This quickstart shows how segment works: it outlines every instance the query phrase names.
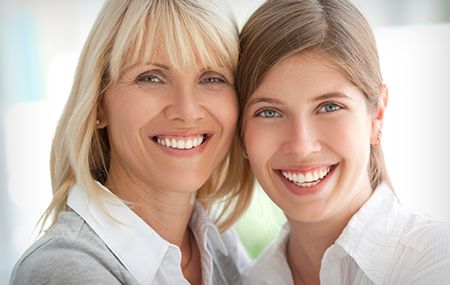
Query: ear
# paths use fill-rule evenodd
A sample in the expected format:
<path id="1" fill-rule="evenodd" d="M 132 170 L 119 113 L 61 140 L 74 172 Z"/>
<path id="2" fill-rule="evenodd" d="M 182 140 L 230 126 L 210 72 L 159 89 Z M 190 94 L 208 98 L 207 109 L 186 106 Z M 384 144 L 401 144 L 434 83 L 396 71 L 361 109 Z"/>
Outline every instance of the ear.
<path id="1" fill-rule="evenodd" d="M 375 115 L 372 119 L 371 143 L 371 144 L 376 145 L 380 144 L 381 137 L 384 119 L 385 109 L 387 105 L 388 101 L 388 89 L 386 85 L 382 84 L 378 101 Z"/>
<path id="2" fill-rule="evenodd" d="M 97 108 L 97 113 L 96 126 L 98 129 L 102 129 L 106 127 L 108 125 L 105 113 L 105 109 L 104 102 L 103 98 L 102 98 Z"/>

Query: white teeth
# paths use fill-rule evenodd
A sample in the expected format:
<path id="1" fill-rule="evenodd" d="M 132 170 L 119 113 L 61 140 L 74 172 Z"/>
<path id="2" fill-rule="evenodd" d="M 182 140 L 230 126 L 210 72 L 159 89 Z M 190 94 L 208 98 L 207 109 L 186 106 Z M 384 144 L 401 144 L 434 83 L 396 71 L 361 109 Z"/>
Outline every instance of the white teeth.
<path id="1" fill-rule="evenodd" d="M 166 137 L 167 138 L 163 138 L 157 137 L 156 141 L 160 144 L 166 147 L 177 149 L 191 149 L 197 147 L 203 143 L 204 139 L 204 135 L 200 135 L 198 136 L 186 138 L 181 137 L 173 138 L 175 137 L 170 138 Z"/>
<path id="2" fill-rule="evenodd" d="M 296 182 L 302 183 L 306 181 L 306 177 L 302 174 L 294 174 L 293 176 L 293 180 L 291 181 L 298 181 Z"/>
<path id="3" fill-rule="evenodd" d="M 157 137 L 157 142 L 160 144 L 165 146 L 166 145 L 165 140 L 158 138 Z"/>
<path id="4" fill-rule="evenodd" d="M 283 176 L 290 181 L 302 187 L 309 187 L 317 185 L 330 171 L 332 167 L 327 167 L 329 168 L 323 168 L 316 170 L 304 173 L 295 173 L 284 171 L 282 171 Z"/>
<path id="5" fill-rule="evenodd" d="M 177 143 L 176 148 L 183 149 L 185 148 L 185 141 L 180 139 L 180 140 L 177 141 Z"/>
<path id="6" fill-rule="evenodd" d="M 190 139 L 186 141 L 185 148 L 188 149 L 192 148 L 193 146 L 193 141 Z"/>
<path id="7" fill-rule="evenodd" d="M 313 176 L 313 180 L 318 180 L 319 178 L 319 173 L 318 172 L 314 172 Z"/>

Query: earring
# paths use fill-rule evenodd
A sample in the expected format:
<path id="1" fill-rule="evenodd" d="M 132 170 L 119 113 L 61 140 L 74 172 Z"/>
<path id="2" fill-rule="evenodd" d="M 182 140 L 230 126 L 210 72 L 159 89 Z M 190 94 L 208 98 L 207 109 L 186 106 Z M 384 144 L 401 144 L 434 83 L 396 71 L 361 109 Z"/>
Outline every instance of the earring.
<path id="1" fill-rule="evenodd" d="M 97 127 L 100 123 L 100 120 L 98 118 L 96 121 L 96 122 Z"/>
<path id="2" fill-rule="evenodd" d="M 245 150 L 242 152 L 243 157 L 246 159 L 248 159 L 248 156 Z"/>
<path id="3" fill-rule="evenodd" d="M 378 143 L 379 145 L 381 143 L 382 133 L 382 129 L 380 129 L 382 128 L 378 129 L 377 137 Z"/>

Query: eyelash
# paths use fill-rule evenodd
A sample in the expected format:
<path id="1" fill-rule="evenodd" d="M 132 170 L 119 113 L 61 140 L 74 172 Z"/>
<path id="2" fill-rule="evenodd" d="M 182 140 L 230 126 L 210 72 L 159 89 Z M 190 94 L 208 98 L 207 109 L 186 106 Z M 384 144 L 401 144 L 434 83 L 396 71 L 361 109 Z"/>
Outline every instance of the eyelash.
<path id="1" fill-rule="evenodd" d="M 326 103 L 322 105 L 321 105 L 318 111 L 318 113 L 330 113 L 338 111 L 344 108 L 342 106 L 335 103 Z M 325 110 L 327 106 L 332 106 L 333 109 L 327 111 Z"/>
<path id="2" fill-rule="evenodd" d="M 281 113 L 274 109 L 272 109 L 268 108 L 270 109 L 265 109 L 259 110 L 255 113 L 255 117 L 259 117 L 267 119 L 276 118 L 277 118 L 281 117 Z M 319 107 L 318 113 L 330 113 L 338 111 L 342 109 L 344 109 L 344 107 L 338 104 L 334 103 L 325 103 Z M 332 109 L 327 111 L 326 108 L 330 106 L 333 108 Z M 267 112 L 271 112 L 270 116 L 269 114 L 268 116 Z"/>
<path id="3" fill-rule="evenodd" d="M 151 74 L 143 74 L 145 75 L 140 75 L 136 80 L 137 82 L 142 83 L 151 83 L 155 84 L 164 83 L 164 81 L 158 76 Z M 210 76 L 200 80 L 201 85 L 202 84 L 211 84 L 226 83 L 228 82 L 224 79 L 220 77 L 216 76 Z"/>
<path id="4" fill-rule="evenodd" d="M 255 117 L 259 117 L 267 119 L 276 118 L 282 117 L 281 116 L 280 112 L 274 109 L 263 109 L 256 112 Z M 274 113 L 270 116 L 266 115 L 263 115 L 267 112 L 271 112 Z"/>
<path id="5" fill-rule="evenodd" d="M 200 83 L 205 84 L 211 84 L 222 83 L 226 83 L 227 81 L 220 77 L 214 76 L 210 76 L 200 80 Z"/>
<path id="6" fill-rule="evenodd" d="M 163 80 L 159 77 L 155 75 L 151 74 L 143 74 L 145 75 L 140 75 L 136 80 L 137 82 L 142 83 L 147 83 L 158 84 L 163 83 Z M 155 81 L 156 80 L 158 81 Z"/>

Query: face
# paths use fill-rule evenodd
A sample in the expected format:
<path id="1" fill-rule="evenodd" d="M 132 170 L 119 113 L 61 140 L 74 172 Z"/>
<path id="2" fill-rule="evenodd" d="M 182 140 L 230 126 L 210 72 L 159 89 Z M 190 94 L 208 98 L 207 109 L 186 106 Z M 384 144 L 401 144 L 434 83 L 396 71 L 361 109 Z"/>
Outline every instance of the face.
<path id="1" fill-rule="evenodd" d="M 159 56 L 159 61 L 134 66 L 125 70 L 117 82 L 108 89 L 102 101 L 99 113 L 102 122 L 100 127 L 107 127 L 111 150 L 111 160 L 108 180 L 142 184 L 148 189 L 159 191 L 192 192 L 198 190 L 205 182 L 227 153 L 234 135 L 237 118 L 237 101 L 233 85 L 233 74 L 228 70 L 219 70 L 193 66 L 190 70 L 180 71 L 171 66 L 167 57 Z"/>
<path id="2" fill-rule="evenodd" d="M 299 54 L 288 58 L 272 68 L 249 99 L 244 114 L 244 140 L 249 159 L 257 179 L 270 198 L 285 212 L 289 219 L 304 222 L 317 222 L 338 217 L 351 216 L 371 194 L 367 168 L 369 160 L 371 142 L 376 139 L 373 116 L 369 114 L 363 93 L 346 79 L 326 57 L 313 54 Z"/>

